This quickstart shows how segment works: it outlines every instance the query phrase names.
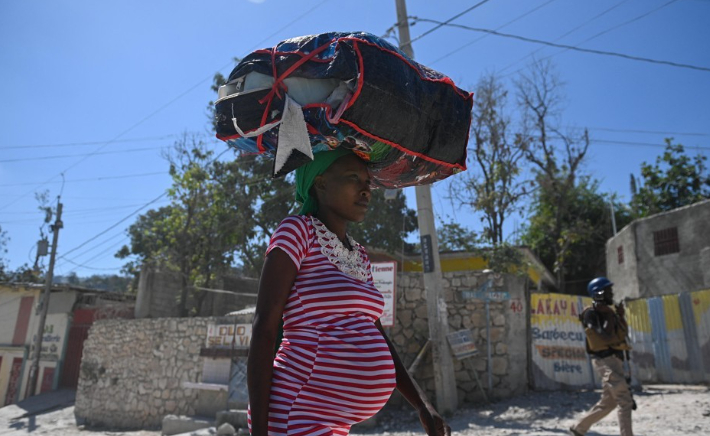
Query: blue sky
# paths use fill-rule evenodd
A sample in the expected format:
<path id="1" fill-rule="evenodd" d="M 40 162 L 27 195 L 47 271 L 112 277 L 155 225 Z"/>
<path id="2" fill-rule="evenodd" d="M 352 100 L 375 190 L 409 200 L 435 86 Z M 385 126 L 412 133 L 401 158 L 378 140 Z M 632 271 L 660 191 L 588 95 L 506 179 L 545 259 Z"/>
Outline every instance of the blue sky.
<path id="1" fill-rule="evenodd" d="M 124 230 L 135 220 L 134 212 L 163 193 L 170 183 L 161 149 L 167 149 L 182 132 L 200 132 L 219 153 L 226 146 L 210 137 L 206 106 L 213 97 L 209 84 L 215 71 L 227 75 L 233 66 L 232 59 L 293 36 L 331 31 L 364 30 L 380 36 L 396 22 L 395 0 L 361 0 L 357 2 L 330 0 L 134 1 L 109 2 L 56 0 L 0 1 L 0 218 L 0 225 L 11 239 L 7 256 L 11 269 L 33 261 L 42 218 L 33 193 L 48 190 L 53 204 L 61 192 L 65 221 L 60 237 L 56 274 L 108 274 L 118 272 L 122 262 L 112 256 L 128 240 Z M 590 129 L 592 142 L 583 170 L 600 180 L 602 191 L 616 192 L 623 201 L 629 198 L 629 172 L 638 174 L 641 161 L 652 162 L 662 151 L 663 137 L 673 136 L 693 153 L 707 154 L 710 149 L 710 0 L 490 0 L 452 23 L 568 45 L 702 67 L 698 70 L 561 49 L 445 26 L 413 42 L 416 60 L 449 75 L 459 86 L 471 89 L 483 73 L 498 72 L 511 81 L 533 51 L 539 59 L 550 55 L 565 86 L 566 98 L 560 124 Z M 478 2 L 408 0 L 408 15 L 444 22 Z M 441 218 L 454 217 L 475 231 L 480 222 L 467 210 L 456 210 L 446 199 L 446 181 L 434 185 L 435 213 Z M 421 21 L 411 28 L 413 39 L 435 26 Z M 412 188 L 406 190 L 410 207 L 416 207 Z M 509 232 L 521 218 L 511 218 Z M 167 204 L 165 198 L 147 207 Z"/>

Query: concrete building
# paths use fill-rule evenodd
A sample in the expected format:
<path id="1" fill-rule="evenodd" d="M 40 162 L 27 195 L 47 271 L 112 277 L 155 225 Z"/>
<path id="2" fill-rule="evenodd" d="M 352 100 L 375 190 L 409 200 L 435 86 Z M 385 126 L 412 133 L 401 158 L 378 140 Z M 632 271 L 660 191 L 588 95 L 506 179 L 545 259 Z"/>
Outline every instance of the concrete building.
<path id="1" fill-rule="evenodd" d="M 615 295 L 619 298 L 643 298 L 687 292 L 710 288 L 710 199 L 687 206 L 634 221 L 607 241 L 606 250 L 608 278 L 615 284 Z"/>
<path id="2" fill-rule="evenodd" d="M 132 316 L 133 308 L 132 297 L 114 293 L 65 285 L 54 285 L 51 291 L 41 350 L 39 373 L 37 379 L 37 392 L 43 392 L 61 387 L 75 388 L 78 381 L 83 342 L 94 319 Z M 44 285 L 21 283 L 0 283 L 0 407 L 17 402 L 29 396 L 30 390 L 28 384 L 32 355 L 39 319 L 36 308 L 44 289 Z"/>

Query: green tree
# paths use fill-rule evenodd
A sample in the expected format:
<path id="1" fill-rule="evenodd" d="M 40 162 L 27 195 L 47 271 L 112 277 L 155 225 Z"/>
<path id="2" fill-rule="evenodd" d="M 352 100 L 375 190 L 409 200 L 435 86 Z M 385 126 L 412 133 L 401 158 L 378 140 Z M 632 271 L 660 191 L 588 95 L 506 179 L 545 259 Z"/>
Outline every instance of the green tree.
<path id="1" fill-rule="evenodd" d="M 364 221 L 358 224 L 350 224 L 348 231 L 355 240 L 364 245 L 369 247 L 381 249 L 390 253 L 404 252 L 403 246 L 405 237 L 418 228 L 416 212 L 406 207 L 406 198 L 402 191 L 398 190 L 395 198 L 391 200 L 385 200 L 383 189 L 376 189 L 372 191 L 370 205 Z"/>
<path id="2" fill-rule="evenodd" d="M 575 214 L 570 202 L 575 196 L 579 175 L 579 168 L 589 147 L 589 138 L 586 129 L 582 135 L 566 134 L 556 127 L 555 122 L 560 118 L 560 107 L 563 100 L 562 84 L 550 63 L 537 62 L 516 81 L 518 103 L 523 121 L 523 137 L 525 142 L 526 158 L 533 166 L 538 190 L 533 201 L 533 215 L 531 222 L 540 214 L 545 223 L 547 245 L 542 252 L 549 251 L 553 256 L 541 255 L 546 266 L 556 273 L 559 288 L 564 294 L 569 268 L 574 269 L 570 264 L 570 248 L 586 234 L 584 230 L 585 226 Z"/>
<path id="3" fill-rule="evenodd" d="M 666 148 L 663 154 L 657 157 L 655 166 L 644 162 L 641 166 L 641 186 L 637 188 L 635 181 L 632 175 L 632 198 L 631 205 L 637 217 L 643 217 L 689 205 L 710 198 L 710 174 L 705 163 L 707 157 L 699 154 L 691 158 L 685 154 L 684 146 L 680 144 L 674 144 L 672 138 L 665 138 Z"/>
<path id="4" fill-rule="evenodd" d="M 504 242 L 503 226 L 506 218 L 520 209 L 520 200 L 527 195 L 529 190 L 526 186 L 531 182 L 521 177 L 521 165 L 524 161 L 527 143 L 520 134 L 511 133 L 507 102 L 508 92 L 496 76 L 491 74 L 483 77 L 475 88 L 476 102 L 473 108 L 471 128 L 472 153 L 468 155 L 471 162 L 469 171 L 454 178 L 449 185 L 450 198 L 458 205 L 466 206 L 481 213 L 484 224 L 482 237 L 494 248 Z"/>
<path id="5" fill-rule="evenodd" d="M 193 135 L 187 135 L 176 143 L 171 153 L 165 156 L 170 163 L 170 172 L 174 183 L 167 193 L 172 200 L 170 205 L 141 215 L 128 231 L 132 245 L 123 247 L 116 255 L 120 258 L 134 257 L 124 269 L 132 272 L 145 263 L 154 263 L 178 272 L 182 283 L 177 304 L 181 316 L 188 316 L 190 307 L 188 303 L 191 293 L 196 303 L 194 313 L 199 313 L 206 294 L 200 287 L 209 288 L 217 277 L 229 268 L 234 258 L 235 249 L 241 228 L 234 213 L 238 206 L 233 201 L 241 197 L 234 191 L 241 185 L 236 184 L 232 173 L 224 168 L 232 164 L 217 161 L 203 143 Z"/>
<path id="6" fill-rule="evenodd" d="M 10 238 L 6 231 L 2 230 L 2 226 L 0 226 L 0 282 L 33 283 L 39 283 L 43 281 L 41 276 L 42 270 L 35 265 L 35 268 L 30 268 L 28 264 L 24 264 L 15 269 L 10 269 L 7 259 L 5 257 L 8 252 L 8 248 L 7 247 L 10 241 Z"/>
<path id="7" fill-rule="evenodd" d="M 564 275 L 560 277 L 566 293 L 585 295 L 587 282 L 597 276 L 606 274 L 606 241 L 613 236 L 613 228 L 611 216 L 612 203 L 617 227 L 621 228 L 631 222 L 632 217 L 629 209 L 609 195 L 600 193 L 598 189 L 598 182 L 585 176 L 571 189 L 566 191 L 565 206 L 565 213 L 560 216 L 555 209 L 554 200 L 549 198 L 549 192 L 545 187 L 537 192 L 532 207 L 532 213 L 522 241 L 531 247 L 545 265 L 553 268 L 560 263 L 564 264 Z M 562 230 L 558 238 L 555 233 L 558 225 Z M 562 222 L 557 222 L 561 216 Z"/>
<path id="8" fill-rule="evenodd" d="M 79 277 L 74 271 L 65 276 L 58 275 L 53 277 L 53 283 L 74 285 L 92 289 L 98 289 L 120 293 L 128 293 L 131 289 L 132 281 L 132 277 L 113 274 L 107 275 L 92 275 L 88 277 Z"/>
<path id="9" fill-rule="evenodd" d="M 453 221 L 441 223 L 437 228 L 437 235 L 440 252 L 451 251 L 461 251 L 472 252 L 476 251 L 480 244 L 480 237 L 475 232 L 468 229 Z"/>

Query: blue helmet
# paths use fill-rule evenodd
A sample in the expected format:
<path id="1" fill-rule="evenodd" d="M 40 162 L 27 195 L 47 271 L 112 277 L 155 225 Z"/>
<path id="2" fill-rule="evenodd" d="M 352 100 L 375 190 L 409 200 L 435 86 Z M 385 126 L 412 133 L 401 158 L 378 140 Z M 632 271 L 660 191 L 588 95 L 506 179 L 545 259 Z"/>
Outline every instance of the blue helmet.
<path id="1" fill-rule="evenodd" d="M 604 296 L 605 290 L 613 285 L 611 281 L 605 277 L 597 277 L 589 282 L 587 289 L 590 296 L 595 300 L 603 300 Z"/>

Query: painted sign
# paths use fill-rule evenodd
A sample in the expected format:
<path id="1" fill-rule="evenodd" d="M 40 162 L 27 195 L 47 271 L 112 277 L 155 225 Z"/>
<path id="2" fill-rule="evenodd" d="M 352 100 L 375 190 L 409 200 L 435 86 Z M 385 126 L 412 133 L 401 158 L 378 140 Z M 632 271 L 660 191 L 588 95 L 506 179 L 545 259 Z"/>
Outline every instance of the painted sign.
<path id="1" fill-rule="evenodd" d="M 53 314 L 47 316 L 42 340 L 40 359 L 44 361 L 56 362 L 60 360 L 64 344 L 65 335 L 67 327 L 68 319 L 66 314 Z M 33 355 L 35 348 L 34 344 L 36 339 L 36 334 L 33 334 L 30 351 Z"/>
<path id="2" fill-rule="evenodd" d="M 467 300 L 472 299 L 487 301 L 501 302 L 502 301 L 510 300 L 510 296 L 509 292 L 505 291 L 468 291 L 464 290 L 466 291 L 462 291 L 462 297 Z"/>
<path id="3" fill-rule="evenodd" d="M 232 348 L 233 344 L 235 348 L 249 348 L 252 332 L 252 324 L 209 324 L 207 333 L 206 344 L 207 348 Z"/>
<path id="4" fill-rule="evenodd" d="M 474 343 L 472 332 L 467 329 L 447 334 L 447 339 L 455 357 L 459 360 L 477 355 L 479 352 Z"/>
<path id="5" fill-rule="evenodd" d="M 420 242 L 422 254 L 423 270 L 424 273 L 429 273 L 435 270 L 431 235 L 425 235 L 420 237 Z"/>
<path id="6" fill-rule="evenodd" d="M 539 389 L 552 389 L 584 387 L 592 387 L 595 383 L 593 371 L 585 346 L 586 337 L 581 323 L 578 316 L 584 306 L 592 304 L 590 298 L 558 294 L 531 294 L 531 322 L 532 358 L 535 387 Z"/>
<path id="7" fill-rule="evenodd" d="M 371 270 L 375 287 L 381 292 L 384 298 L 384 312 L 380 320 L 383 327 L 389 327 L 394 326 L 395 315 L 397 262 L 394 262 L 371 263 Z"/>

